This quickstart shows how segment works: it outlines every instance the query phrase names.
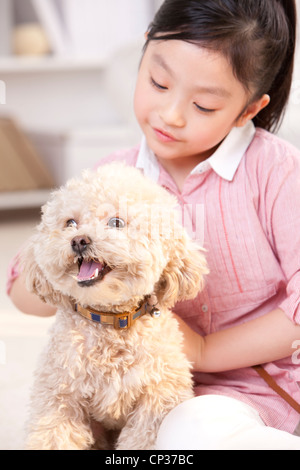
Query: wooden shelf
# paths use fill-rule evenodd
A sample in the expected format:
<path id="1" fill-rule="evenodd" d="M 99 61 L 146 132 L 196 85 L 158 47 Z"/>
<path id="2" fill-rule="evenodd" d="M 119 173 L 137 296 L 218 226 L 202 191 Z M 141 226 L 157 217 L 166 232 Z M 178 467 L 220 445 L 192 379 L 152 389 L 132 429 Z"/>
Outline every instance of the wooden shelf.
<path id="1" fill-rule="evenodd" d="M 43 189 L 39 190 L 21 191 L 0 192 L 0 210 L 22 209 L 29 208 L 34 208 L 39 207 L 46 203 L 49 197 L 51 190 L 47 189 Z"/>

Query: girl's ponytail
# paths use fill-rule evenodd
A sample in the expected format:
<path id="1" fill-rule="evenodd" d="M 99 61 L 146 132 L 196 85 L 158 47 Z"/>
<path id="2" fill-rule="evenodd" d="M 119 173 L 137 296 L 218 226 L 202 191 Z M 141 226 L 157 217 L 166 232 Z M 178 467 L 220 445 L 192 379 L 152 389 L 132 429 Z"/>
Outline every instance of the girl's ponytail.
<path id="1" fill-rule="evenodd" d="M 255 125 L 269 130 L 273 129 L 274 130 L 280 126 L 288 101 L 292 83 L 296 42 L 297 16 L 295 1 L 291 0 L 271 0 L 273 8 L 275 2 L 280 3 L 285 14 L 289 29 L 289 42 L 285 56 L 280 69 L 279 70 L 268 93 L 271 98 L 270 104 L 259 113 L 254 120 Z"/>

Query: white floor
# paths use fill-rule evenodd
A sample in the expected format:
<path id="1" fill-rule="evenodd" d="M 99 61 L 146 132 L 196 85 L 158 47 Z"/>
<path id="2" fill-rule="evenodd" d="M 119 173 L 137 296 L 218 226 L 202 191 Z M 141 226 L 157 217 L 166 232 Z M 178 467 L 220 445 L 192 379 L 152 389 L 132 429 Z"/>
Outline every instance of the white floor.
<path id="1" fill-rule="evenodd" d="M 23 448 L 24 431 L 27 415 L 30 390 L 37 358 L 47 338 L 47 331 L 53 322 L 53 318 L 40 318 L 22 314 L 13 306 L 6 294 L 6 271 L 10 260 L 21 245 L 29 236 L 38 220 L 38 215 L 33 213 L 17 214 L 7 214 L 0 212 L 0 325 L 0 450 L 19 450 Z"/>

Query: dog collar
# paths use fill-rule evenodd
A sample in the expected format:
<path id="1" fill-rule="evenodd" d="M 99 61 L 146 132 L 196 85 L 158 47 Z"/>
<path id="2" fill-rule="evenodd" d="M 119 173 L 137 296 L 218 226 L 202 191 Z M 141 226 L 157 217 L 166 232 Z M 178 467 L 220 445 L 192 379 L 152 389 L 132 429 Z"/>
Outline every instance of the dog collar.
<path id="1" fill-rule="evenodd" d="M 104 312 L 100 312 L 90 307 L 85 308 L 78 304 L 74 304 L 74 310 L 87 319 L 93 321 L 102 325 L 111 325 L 116 329 L 120 329 L 124 330 L 129 328 L 133 325 L 136 320 L 146 314 L 150 314 L 156 318 L 160 316 L 160 310 L 149 304 L 147 300 L 145 302 L 136 309 L 135 309 L 130 312 L 116 313 Z"/>

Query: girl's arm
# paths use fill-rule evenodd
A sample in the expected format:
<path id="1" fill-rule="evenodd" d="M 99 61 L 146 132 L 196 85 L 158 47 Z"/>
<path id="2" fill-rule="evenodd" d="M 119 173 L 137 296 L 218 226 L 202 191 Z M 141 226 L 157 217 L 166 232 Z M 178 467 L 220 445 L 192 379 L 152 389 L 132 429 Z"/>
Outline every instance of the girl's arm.
<path id="1" fill-rule="evenodd" d="M 225 330 L 210 334 L 203 338 L 193 331 L 178 318 L 185 337 L 185 346 L 188 357 L 193 364 L 195 370 L 206 372 L 218 372 L 246 367 L 270 362 L 291 356 L 294 352 L 293 343 L 300 338 L 300 264 L 299 260 L 300 240 L 300 207 L 299 203 L 300 193 L 300 164 L 299 153 L 289 146 L 276 141 L 267 150 L 267 146 L 263 147 L 264 156 L 261 160 L 253 178 L 258 178 L 259 190 L 259 200 L 257 209 L 262 223 L 262 227 L 278 260 L 287 283 L 285 300 L 276 309 L 261 317 Z"/>
<path id="2" fill-rule="evenodd" d="M 26 289 L 24 276 L 21 273 L 14 281 L 11 288 L 9 295 L 14 305 L 22 312 L 28 314 L 44 317 L 48 317 L 53 315 L 57 312 L 55 308 L 43 302 L 35 295 L 31 293 Z"/>
<path id="3" fill-rule="evenodd" d="M 292 355 L 294 351 L 293 344 L 295 341 L 300 339 L 300 326 L 293 323 L 281 309 L 276 309 L 268 314 L 237 326 L 202 337 L 191 329 L 187 324 L 176 315 L 175 316 L 179 323 L 180 328 L 184 335 L 184 347 L 186 355 L 193 365 L 194 371 L 211 372 L 219 372 L 257 365 L 281 359 Z"/>

